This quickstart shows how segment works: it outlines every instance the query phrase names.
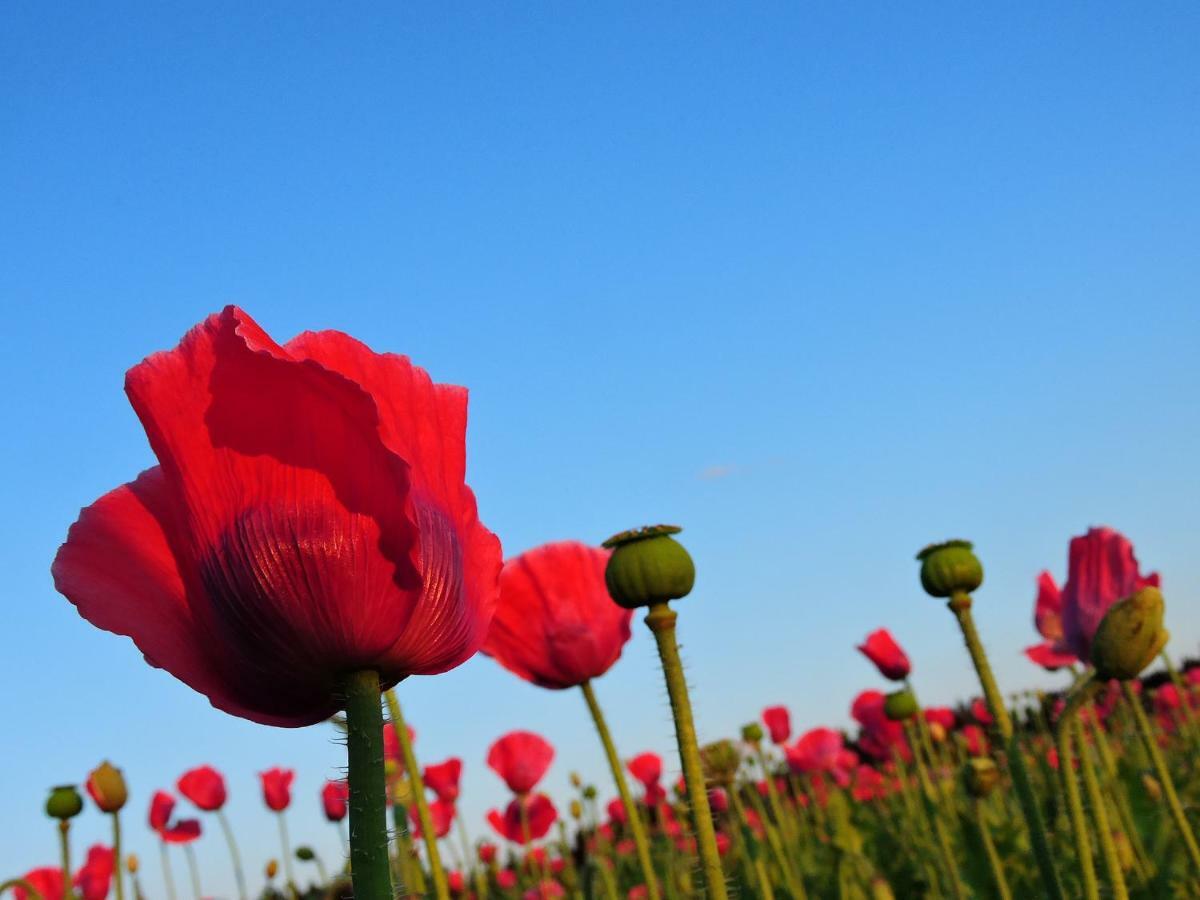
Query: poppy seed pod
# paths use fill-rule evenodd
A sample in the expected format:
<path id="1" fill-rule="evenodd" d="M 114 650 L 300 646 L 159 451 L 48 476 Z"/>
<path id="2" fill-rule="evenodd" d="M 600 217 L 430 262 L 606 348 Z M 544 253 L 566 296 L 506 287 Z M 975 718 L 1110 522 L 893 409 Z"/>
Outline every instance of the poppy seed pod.
<path id="1" fill-rule="evenodd" d="M 1156 587 L 1144 587 L 1128 597 L 1115 603 L 1106 613 L 1094 635 L 1091 650 L 1091 661 L 1100 680 L 1116 679 L 1124 681 L 1135 678 L 1161 651 L 1167 642 L 1169 635 L 1163 624 L 1164 605 L 1161 593 Z"/>
<path id="2" fill-rule="evenodd" d="M 315 857 L 314 851 L 309 847 L 305 845 L 295 848 L 295 855 L 298 860 L 303 861 L 312 861 Z"/>
<path id="3" fill-rule="evenodd" d="M 886 717 L 893 721 L 904 721 L 917 713 L 918 707 L 915 697 L 910 690 L 900 690 L 887 694 L 884 704 L 884 712 Z"/>
<path id="4" fill-rule="evenodd" d="M 83 799 L 74 785 L 63 785 L 52 788 L 46 803 L 45 809 L 48 816 L 65 821 L 78 815 L 83 810 Z"/>
<path id="5" fill-rule="evenodd" d="M 974 757 L 968 761 L 963 770 L 963 780 L 968 793 L 977 798 L 982 798 L 990 795 L 997 785 L 1000 778 L 1000 772 L 994 761 L 986 757 Z"/>
<path id="6" fill-rule="evenodd" d="M 586 800 L 595 800 L 598 794 L 597 789 L 594 785 L 588 784 L 583 789 L 583 795 Z"/>
<path id="7" fill-rule="evenodd" d="M 921 561 L 920 580 L 925 591 L 932 596 L 942 598 L 949 597 L 957 593 L 971 593 L 981 585 L 983 580 L 983 569 L 981 563 L 972 550 L 972 543 L 964 540 L 951 540 L 942 543 L 929 545 L 918 553 L 916 558 Z"/>
<path id="8" fill-rule="evenodd" d="M 735 778 L 740 762 L 740 756 L 734 744 L 728 740 L 720 740 L 703 746 L 700 750 L 706 781 L 716 785 L 731 785 Z"/>
<path id="9" fill-rule="evenodd" d="M 744 742 L 754 745 L 759 743 L 763 740 L 764 734 L 762 726 L 755 721 L 743 726 L 741 734 Z"/>
<path id="10" fill-rule="evenodd" d="M 694 563 L 685 548 L 670 536 L 683 530 L 679 526 L 657 525 L 622 532 L 604 541 L 603 547 L 614 550 L 605 569 L 605 582 L 611 596 L 618 605 L 630 609 L 651 605 L 684 597 L 692 590 L 695 578 Z"/>
<path id="11" fill-rule="evenodd" d="M 86 786 L 88 792 L 100 810 L 110 814 L 119 811 L 126 803 L 128 796 L 127 786 L 120 770 L 106 760 L 90 773 Z"/>

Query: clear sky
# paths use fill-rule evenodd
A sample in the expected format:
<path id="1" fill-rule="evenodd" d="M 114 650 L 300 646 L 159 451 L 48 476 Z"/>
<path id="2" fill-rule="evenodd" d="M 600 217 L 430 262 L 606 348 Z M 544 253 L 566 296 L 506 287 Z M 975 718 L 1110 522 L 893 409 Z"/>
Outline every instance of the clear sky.
<path id="1" fill-rule="evenodd" d="M 972 537 L 988 569 L 976 611 L 1004 689 L 1062 684 L 1024 661 L 1037 571 L 1064 576 L 1067 540 L 1093 524 L 1111 524 L 1131 536 L 1145 565 L 1163 572 L 1175 655 L 1197 650 L 1200 285 L 1200 8 L 1193 4 L 958 5 L 440 4 L 382 10 L 359 4 L 12 4 L 0 13 L 0 367 L 4 403 L 0 701 L 5 763 L 0 768 L 0 878 L 55 860 L 55 830 L 39 811 L 48 785 L 79 780 L 104 756 L 123 766 L 132 784 L 128 842 L 145 858 L 145 890 L 161 897 L 157 854 L 143 823 L 150 793 L 201 761 L 225 769 L 252 882 L 278 843 L 254 773 L 277 763 L 298 768 L 291 834 L 333 857 L 338 839 L 320 818 L 316 791 L 341 762 L 330 728 L 271 730 L 223 715 L 165 673 L 148 668 L 128 641 L 93 629 L 53 590 L 47 567 L 80 507 L 154 462 L 122 389 L 123 371 L 229 301 L 243 306 L 281 341 L 304 329 L 336 327 L 470 389 L 469 472 L 484 518 L 511 554 L 553 538 L 593 540 L 645 522 L 679 522 L 699 568 L 696 592 L 678 606 L 702 738 L 727 735 L 769 703 L 789 704 L 798 727 L 846 724 L 853 694 L 882 680 L 852 648 L 871 629 L 888 625 L 911 653 L 922 698 L 945 703 L 977 692 L 950 615 L 919 591 L 914 551 L 946 536 Z M 505 792 L 482 762 L 489 741 L 515 726 L 542 731 L 560 750 L 548 783 L 563 805 L 572 768 L 612 790 L 580 696 L 539 691 L 480 658 L 449 674 L 400 686 L 424 761 L 465 758 L 465 808 L 473 835 Z M 673 747 L 664 691 L 649 636 L 640 623 L 622 661 L 597 687 L 624 755 Z M 229 896 L 225 850 L 214 833 L 199 843 L 206 892 Z M 105 835 L 94 810 L 78 820 L 79 847 Z"/>

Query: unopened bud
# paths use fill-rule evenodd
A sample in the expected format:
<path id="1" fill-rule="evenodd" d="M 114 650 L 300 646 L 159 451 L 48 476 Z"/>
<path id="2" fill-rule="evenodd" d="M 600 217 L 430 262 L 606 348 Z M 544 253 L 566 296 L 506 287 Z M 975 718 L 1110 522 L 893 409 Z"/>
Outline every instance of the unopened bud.
<path id="1" fill-rule="evenodd" d="M 1170 635 L 1163 626 L 1164 603 L 1161 593 L 1157 588 L 1147 586 L 1112 605 L 1104 616 L 1093 637 L 1091 649 L 1091 661 L 1096 670 L 1097 678 L 1103 680 L 1115 679 L 1126 681 L 1137 677 L 1164 648 Z"/>
<path id="2" fill-rule="evenodd" d="M 314 851 L 309 847 L 305 845 L 300 845 L 295 850 L 295 855 L 298 860 L 303 861 L 312 861 L 315 857 Z"/>
<path id="3" fill-rule="evenodd" d="M 279 866 L 277 860 L 272 858 L 267 861 L 265 868 L 265 875 L 268 880 L 273 879 L 277 875 Z"/>
<path id="4" fill-rule="evenodd" d="M 595 786 L 589 784 L 584 787 L 583 792 L 584 799 L 590 800 L 595 800 L 598 792 Z"/>
<path id="5" fill-rule="evenodd" d="M 570 782 L 573 787 L 577 789 L 581 787 L 583 783 L 582 778 L 578 772 L 572 771 L 569 775 Z"/>
<path id="6" fill-rule="evenodd" d="M 911 691 L 903 689 L 888 694 L 885 699 L 884 708 L 885 717 L 893 721 L 904 721 L 917 713 L 918 709 L 917 701 Z"/>
<path id="7" fill-rule="evenodd" d="M 1127 872 L 1132 870 L 1135 864 L 1135 858 L 1131 843 L 1128 838 L 1123 832 L 1115 831 L 1112 835 L 1119 863 L 1122 869 Z"/>
<path id="8" fill-rule="evenodd" d="M 895 895 L 886 879 L 881 876 L 877 876 L 871 880 L 871 900 L 895 900 Z"/>
<path id="9" fill-rule="evenodd" d="M 1161 802 L 1163 794 L 1161 785 L 1157 779 L 1152 775 L 1148 773 L 1142 773 L 1142 779 L 1143 785 L 1148 795 L 1153 802 L 1157 803 Z"/>
<path id="10" fill-rule="evenodd" d="M 131 874 L 137 874 L 139 867 L 139 860 L 136 854 L 129 854 L 126 858 L 126 869 Z"/>
<path id="11" fill-rule="evenodd" d="M 977 798 L 982 798 L 990 795 L 997 785 L 1000 779 L 1000 771 L 992 759 L 985 757 L 972 757 L 963 768 L 963 780 L 968 793 Z"/>
<path id="12" fill-rule="evenodd" d="M 106 760 L 90 773 L 86 786 L 88 792 L 99 809 L 107 813 L 115 813 L 125 805 L 128 795 L 126 783 L 120 770 Z"/>
<path id="13" fill-rule="evenodd" d="M 702 763 L 707 781 L 717 785 L 731 785 L 735 779 L 737 771 L 741 761 L 738 751 L 732 742 L 728 740 L 721 740 L 706 745 L 700 749 Z"/>
<path id="14" fill-rule="evenodd" d="M 576 820 L 581 820 L 583 813 L 583 808 L 580 801 L 573 799 L 570 803 L 569 809 L 571 817 Z"/>
<path id="15" fill-rule="evenodd" d="M 744 741 L 749 744 L 756 745 L 763 741 L 764 733 L 762 726 L 755 721 L 743 726 L 741 734 Z"/>

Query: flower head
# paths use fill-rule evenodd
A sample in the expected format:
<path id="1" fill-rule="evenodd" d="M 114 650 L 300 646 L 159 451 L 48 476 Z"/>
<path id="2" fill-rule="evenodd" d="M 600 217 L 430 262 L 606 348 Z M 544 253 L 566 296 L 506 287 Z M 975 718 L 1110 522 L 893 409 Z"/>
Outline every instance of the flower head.
<path id="1" fill-rule="evenodd" d="M 438 798 L 452 804 L 458 799 L 462 769 L 462 760 L 456 757 L 451 757 L 442 763 L 425 767 L 423 774 L 423 780 L 426 787 L 434 792 Z"/>
<path id="2" fill-rule="evenodd" d="M 289 807 L 291 800 L 291 787 L 295 777 L 295 771 L 288 769 L 276 767 L 259 773 L 263 794 L 264 802 L 271 811 L 281 812 Z"/>
<path id="3" fill-rule="evenodd" d="M 517 844 L 525 844 L 545 836 L 557 818 L 557 811 L 550 799 L 544 794 L 539 793 L 531 795 L 519 795 L 510 802 L 503 813 L 493 809 L 487 813 L 488 822 L 504 838 Z M 524 816 L 528 826 L 527 835 L 522 819 L 522 806 L 524 806 Z"/>
<path id="4" fill-rule="evenodd" d="M 328 780 L 322 789 L 321 795 L 323 811 L 327 820 L 331 822 L 339 822 L 346 817 L 348 810 L 349 789 L 347 781 L 341 780 Z"/>
<path id="5" fill-rule="evenodd" d="M 785 744 L 791 734 L 790 716 L 786 707 L 780 705 L 765 708 L 762 712 L 762 719 L 768 730 L 770 738 L 775 744 L 780 745 Z"/>
<path id="6" fill-rule="evenodd" d="M 911 671 L 911 665 L 908 658 L 887 629 L 881 628 L 869 634 L 863 644 L 858 646 L 858 650 L 874 663 L 884 677 L 894 681 L 902 681 L 908 677 Z"/>
<path id="7" fill-rule="evenodd" d="M 177 782 L 177 788 L 181 794 L 201 810 L 212 812 L 222 809 L 227 799 L 227 792 L 223 776 L 212 766 L 204 765 L 185 772 Z"/>
<path id="8" fill-rule="evenodd" d="M 518 730 L 508 733 L 492 744 L 487 757 L 487 765 L 502 778 L 513 793 L 520 795 L 529 793 L 544 776 L 554 757 L 554 748 L 540 736 L 531 732 Z"/>

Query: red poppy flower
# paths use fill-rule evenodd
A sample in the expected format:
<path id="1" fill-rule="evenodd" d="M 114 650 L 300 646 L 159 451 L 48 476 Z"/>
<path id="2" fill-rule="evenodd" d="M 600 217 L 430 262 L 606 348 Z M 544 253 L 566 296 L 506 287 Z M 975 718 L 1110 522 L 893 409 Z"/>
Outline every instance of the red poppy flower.
<path id="1" fill-rule="evenodd" d="M 41 867 L 32 870 L 23 875 L 22 879 L 30 884 L 44 900 L 62 900 L 64 893 L 62 869 L 55 867 Z M 20 886 L 13 886 L 13 893 L 16 900 L 29 900 L 29 894 Z"/>
<path id="2" fill-rule="evenodd" d="M 451 801 L 439 799 L 428 805 L 436 838 L 444 837 L 449 833 L 456 814 L 455 804 Z M 409 807 L 409 813 L 412 824 L 412 832 L 419 839 L 422 835 L 416 804 Z"/>
<path id="3" fill-rule="evenodd" d="M 762 719 L 768 730 L 771 739 L 775 744 L 782 745 L 789 739 L 791 732 L 790 714 L 784 706 L 773 706 L 763 709 L 762 714 Z"/>
<path id="4" fill-rule="evenodd" d="M 205 765 L 188 771 L 176 782 L 179 792 L 201 810 L 212 812 L 220 810 L 227 801 L 227 793 L 225 783 L 221 774 L 211 766 Z"/>
<path id="5" fill-rule="evenodd" d="M 884 677 L 894 681 L 902 681 L 908 677 L 911 671 L 911 665 L 907 656 L 893 638 L 888 630 L 881 628 L 869 634 L 864 643 L 856 648 L 874 663 Z"/>
<path id="6" fill-rule="evenodd" d="M 105 900 L 108 894 L 115 868 L 114 854 L 111 848 L 98 844 L 89 848 L 84 864 L 77 872 L 73 880 L 82 900 Z"/>
<path id="7" fill-rule="evenodd" d="M 880 691 L 868 690 L 860 693 L 853 702 L 851 712 L 852 716 L 862 727 L 858 740 L 858 745 L 863 752 L 876 759 L 887 760 L 895 753 L 906 759 L 910 758 L 910 752 L 901 723 L 888 719 L 884 712 L 885 697 Z"/>
<path id="8" fill-rule="evenodd" d="M 462 770 L 462 762 L 460 758 L 452 757 L 440 764 L 427 766 L 424 770 L 423 775 L 425 786 L 431 790 L 442 800 L 453 803 L 458 799 L 460 791 L 460 781 Z"/>
<path id="9" fill-rule="evenodd" d="M 484 641 L 494 605 L 500 560 L 499 542 L 477 519 L 475 499 L 463 481 L 466 390 L 437 384 L 404 357 L 378 354 L 339 332 L 306 333 L 280 347 L 240 309 L 229 307 L 190 331 L 175 350 L 153 355 L 127 373 L 126 390 L 160 464 L 84 509 L 52 566 L 56 586 L 95 626 L 131 637 L 151 664 L 166 669 L 226 712 L 282 727 L 315 724 L 340 709 L 339 684 L 346 671 L 376 670 L 386 688 L 409 675 L 441 672 L 465 662 Z"/>
<path id="10" fill-rule="evenodd" d="M 856 801 L 863 802 L 880 799 L 886 795 L 886 782 L 884 776 L 875 768 L 865 765 L 861 765 L 856 768 L 851 794 Z"/>
<path id="11" fill-rule="evenodd" d="M 497 886 L 503 890 L 509 890 L 516 886 L 518 879 L 517 873 L 510 869 L 504 869 L 497 871 L 495 877 Z"/>
<path id="12" fill-rule="evenodd" d="M 349 790 L 348 783 L 343 780 L 331 780 L 326 782 L 321 792 L 322 804 L 325 817 L 329 822 L 338 822 L 346 817 L 348 809 Z"/>
<path id="13" fill-rule="evenodd" d="M 991 713 L 987 703 L 984 698 L 977 698 L 972 701 L 970 709 L 972 717 L 980 724 L 984 726 L 991 726 L 994 722 L 994 718 Z"/>
<path id="14" fill-rule="evenodd" d="M 612 601 L 605 583 L 605 569 L 610 552 L 571 540 L 543 545 L 507 561 L 501 571 L 499 601 L 482 651 L 521 678 L 548 689 L 574 688 L 605 673 L 618 659 L 626 642 L 630 639 L 632 610 L 623 609 Z"/>
<path id="15" fill-rule="evenodd" d="M 198 838 L 201 833 L 200 821 L 196 819 L 181 819 L 171 824 L 171 817 L 176 801 L 169 793 L 159 790 L 153 795 L 149 812 L 149 825 L 165 843 L 188 843 Z"/>
<path id="16" fill-rule="evenodd" d="M 276 812 L 280 812 L 286 809 L 290 805 L 291 797 L 291 787 L 296 774 L 293 770 L 276 767 L 259 773 L 263 792 L 264 801 L 268 808 Z"/>
<path id="17" fill-rule="evenodd" d="M 606 804 L 606 811 L 609 817 L 610 822 L 614 822 L 624 824 L 628 821 L 628 815 L 621 798 L 614 798 Z"/>
<path id="18" fill-rule="evenodd" d="M 493 844 L 486 842 L 482 842 L 478 848 L 478 854 L 480 862 L 486 865 L 490 865 L 496 859 L 497 851 L 497 847 Z"/>
<path id="19" fill-rule="evenodd" d="M 1160 586 L 1160 579 L 1157 573 L 1142 576 L 1131 542 L 1120 533 L 1110 528 L 1090 528 L 1085 535 L 1072 538 L 1069 548 L 1068 577 L 1061 593 L 1061 621 L 1063 649 L 1072 653 L 1080 660 L 1089 661 L 1091 640 L 1106 612 L 1115 602 L 1146 586 Z"/>
<path id="20" fill-rule="evenodd" d="M 466 892 L 466 879 L 461 871 L 454 870 L 447 873 L 447 883 L 450 890 L 457 894 Z"/>
<path id="21" fill-rule="evenodd" d="M 520 795 L 530 792 L 546 773 L 554 757 L 554 748 L 537 734 L 518 730 L 505 735 L 492 744 L 487 757 L 487 765 L 502 778 L 513 793 Z"/>
<path id="22" fill-rule="evenodd" d="M 845 750 L 843 737 L 841 733 L 832 729 L 820 727 L 810 730 L 801 736 L 796 743 L 785 748 L 785 757 L 790 770 L 796 774 L 807 774 L 819 772 L 832 772 L 842 764 Z"/>
<path id="23" fill-rule="evenodd" d="M 927 722 L 933 724 L 937 724 L 947 731 L 951 731 L 955 726 L 957 721 L 957 717 L 953 710 L 947 707 L 927 707 L 922 711 Z"/>
<path id="24" fill-rule="evenodd" d="M 404 768 L 403 756 L 394 726 L 391 722 L 385 722 L 383 729 L 383 739 L 385 760 L 394 763 L 402 772 Z M 410 744 L 415 743 L 416 735 L 414 729 L 406 724 L 406 729 Z"/>
<path id="25" fill-rule="evenodd" d="M 522 896 L 523 900 L 556 900 L 566 895 L 565 889 L 559 884 L 553 881 L 542 881 L 541 883 L 525 891 Z"/>
<path id="26" fill-rule="evenodd" d="M 656 785 L 661 779 L 663 771 L 663 762 L 661 757 L 653 752 L 644 752 L 628 760 L 627 767 L 634 778 L 648 788 L 652 785 Z"/>
<path id="27" fill-rule="evenodd" d="M 1058 651 L 1057 645 L 1049 641 L 1044 642 L 1026 647 L 1023 652 L 1029 660 L 1048 671 L 1054 671 L 1068 667 L 1077 661 L 1073 653 Z"/>
<path id="28" fill-rule="evenodd" d="M 522 803 L 525 808 L 529 831 L 529 840 L 538 840 L 546 835 L 557 818 L 557 811 L 549 797 L 544 794 L 539 793 L 531 795 L 521 795 L 513 799 L 502 813 L 494 809 L 488 812 L 487 817 L 489 824 L 502 836 L 513 843 L 527 844 L 522 822 Z"/>
<path id="29" fill-rule="evenodd" d="M 963 727 L 961 733 L 965 742 L 968 755 L 973 756 L 982 756 L 987 754 L 988 750 L 988 744 L 986 736 L 984 732 L 978 725 L 968 724 Z"/>

